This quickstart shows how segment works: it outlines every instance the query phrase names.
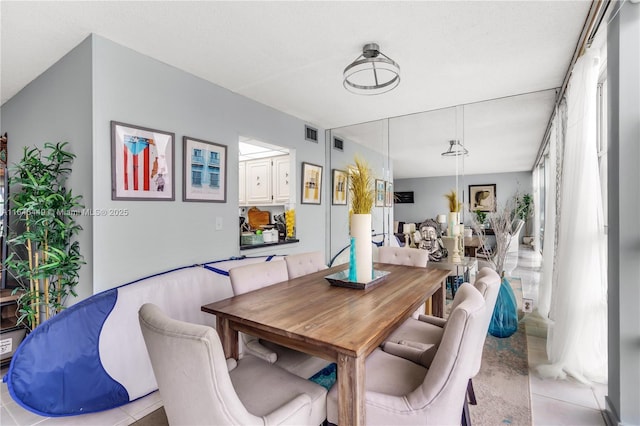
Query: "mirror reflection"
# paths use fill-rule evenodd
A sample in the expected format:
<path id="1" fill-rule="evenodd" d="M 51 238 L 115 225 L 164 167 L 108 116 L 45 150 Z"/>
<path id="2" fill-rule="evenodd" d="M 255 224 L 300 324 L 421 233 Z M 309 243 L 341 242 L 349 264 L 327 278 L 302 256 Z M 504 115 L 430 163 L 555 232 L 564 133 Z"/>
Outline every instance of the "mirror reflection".
<path id="1" fill-rule="evenodd" d="M 328 162 L 331 168 L 331 178 L 341 176 L 342 172 L 346 173 L 349 165 L 353 165 L 356 157 L 366 162 L 370 167 L 373 179 L 372 183 L 372 189 L 376 189 L 376 201 L 371 211 L 372 221 L 372 239 L 374 243 L 381 244 L 388 243 L 390 226 L 392 219 L 391 195 L 387 196 L 387 191 L 393 192 L 393 175 L 389 158 L 388 120 L 380 120 L 371 122 L 329 130 L 327 144 L 330 145 L 330 156 Z M 329 248 L 330 258 L 334 264 L 346 263 L 348 259 L 349 231 L 349 216 L 350 206 L 349 193 L 345 203 L 331 203 L 330 208 L 330 237 Z M 332 179 L 330 187 L 333 188 L 334 183 Z"/>
<path id="2" fill-rule="evenodd" d="M 391 182 L 395 197 L 392 207 L 373 207 L 374 233 L 383 233 L 386 242 L 404 244 L 408 236 L 418 246 L 420 225 L 430 219 L 440 226 L 440 231 L 446 234 L 448 205 L 445 195 L 454 189 L 462 206 L 459 217 L 460 223 L 468 228 L 473 214 L 469 205 L 469 186 L 495 186 L 495 202 L 498 207 L 515 194 L 529 194 L 533 192 L 531 174 L 533 164 L 542 136 L 538 129 L 544 128 L 551 113 L 555 90 L 546 90 L 457 106 L 333 129 L 328 133 L 330 138 L 327 143 L 331 145 L 328 162 L 332 169 L 340 169 L 352 162 L 355 154 L 361 154 L 371 163 L 373 173 L 381 179 Z M 331 205 L 330 252 L 332 257 L 348 243 L 348 207 Z M 451 141 L 458 141 L 469 153 L 465 156 L 442 156 L 451 147 Z M 334 148 L 335 138 L 345 142 L 343 151 Z M 402 224 L 415 224 L 416 230 L 403 229 Z"/>

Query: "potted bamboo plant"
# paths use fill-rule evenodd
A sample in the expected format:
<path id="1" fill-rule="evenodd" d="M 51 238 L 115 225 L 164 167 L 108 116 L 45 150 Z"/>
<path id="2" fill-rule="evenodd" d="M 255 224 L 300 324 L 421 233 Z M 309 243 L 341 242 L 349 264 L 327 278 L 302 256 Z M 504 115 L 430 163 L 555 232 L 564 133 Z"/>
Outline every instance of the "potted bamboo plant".
<path id="1" fill-rule="evenodd" d="M 68 295 L 77 296 L 74 289 L 78 282 L 80 268 L 84 263 L 76 237 L 81 228 L 76 222 L 75 218 L 83 206 L 81 196 L 76 196 L 65 186 L 75 155 L 66 150 L 68 142 L 45 143 L 43 149 L 25 147 L 22 159 L 12 167 L 9 183 L 12 188 L 10 199 L 11 211 L 15 218 L 14 223 L 19 231 L 13 232 L 8 242 L 11 252 L 6 261 L 6 267 L 16 278 L 22 289 L 22 294 L 19 299 L 19 322 L 32 329 L 62 310 Z"/>

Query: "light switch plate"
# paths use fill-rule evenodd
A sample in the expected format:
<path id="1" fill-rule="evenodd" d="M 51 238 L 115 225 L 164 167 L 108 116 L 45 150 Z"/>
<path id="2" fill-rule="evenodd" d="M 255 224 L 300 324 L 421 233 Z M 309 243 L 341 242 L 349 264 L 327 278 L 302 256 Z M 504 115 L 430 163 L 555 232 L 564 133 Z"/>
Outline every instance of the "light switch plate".
<path id="1" fill-rule="evenodd" d="M 217 231 L 222 230 L 222 217 L 216 217 L 215 222 L 215 228 Z"/>

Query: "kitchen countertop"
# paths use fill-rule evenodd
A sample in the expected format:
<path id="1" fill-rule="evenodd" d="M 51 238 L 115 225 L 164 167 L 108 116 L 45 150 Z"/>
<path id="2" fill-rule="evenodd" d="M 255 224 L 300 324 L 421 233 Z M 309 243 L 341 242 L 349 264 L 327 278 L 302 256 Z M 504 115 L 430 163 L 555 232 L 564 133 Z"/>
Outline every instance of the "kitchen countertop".
<path id="1" fill-rule="evenodd" d="M 299 242 L 299 240 L 297 239 L 286 239 L 288 240 L 283 240 L 276 242 L 271 242 L 258 244 L 244 245 L 240 245 L 240 250 L 244 250 L 260 248 L 267 247 L 277 246 L 295 243 Z"/>

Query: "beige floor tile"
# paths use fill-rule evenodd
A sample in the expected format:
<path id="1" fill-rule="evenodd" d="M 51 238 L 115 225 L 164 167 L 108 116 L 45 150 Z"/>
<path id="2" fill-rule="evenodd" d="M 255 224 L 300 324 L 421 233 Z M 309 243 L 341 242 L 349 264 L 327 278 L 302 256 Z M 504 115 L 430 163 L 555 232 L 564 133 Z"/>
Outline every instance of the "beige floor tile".
<path id="1" fill-rule="evenodd" d="M 8 391 L 7 385 L 3 382 L 0 391 L 0 406 L 4 406 L 8 402 L 12 401 L 11 397 Z"/>
<path id="2" fill-rule="evenodd" d="M 18 425 L 13 418 L 9 412 L 5 407 L 1 407 L 0 410 L 0 424 L 3 426 L 18 426 Z"/>
<path id="3" fill-rule="evenodd" d="M 608 393 L 608 386 L 605 384 L 594 384 L 592 387 L 596 400 L 600 409 L 604 411 L 606 409 L 606 405 L 605 398 Z"/>
<path id="4" fill-rule="evenodd" d="M 8 402 L 4 406 L 10 413 L 13 418 L 14 418 L 18 425 L 24 426 L 28 426 L 38 424 L 48 418 L 46 417 L 40 416 L 29 411 L 20 406 L 13 400 Z"/>
<path id="5" fill-rule="evenodd" d="M 534 394 L 532 397 L 533 419 L 533 426 L 605 426 L 604 419 L 600 411 L 585 407 L 564 402 Z"/>
<path id="6" fill-rule="evenodd" d="M 120 408 L 130 416 L 137 420 L 143 417 L 159 408 L 163 406 L 162 398 L 161 398 L 159 393 L 160 392 L 156 391 L 144 397 L 125 405 Z"/>
<path id="7" fill-rule="evenodd" d="M 543 396 L 597 410 L 600 408 L 593 392 L 590 386 L 575 381 L 570 378 L 565 380 L 543 379 L 533 370 L 530 374 L 530 386 L 532 394 Z"/>
<path id="8" fill-rule="evenodd" d="M 121 425 L 128 425 L 134 422 L 136 420 L 118 407 L 113 409 L 100 412 L 76 416 L 72 416 L 49 418 L 41 422 L 38 426 L 50 426 L 54 425 L 65 426 L 98 426 Z"/>
<path id="9" fill-rule="evenodd" d="M 546 351 L 546 339 L 536 336 L 527 336 L 527 345 L 529 350 L 535 350 Z"/>

